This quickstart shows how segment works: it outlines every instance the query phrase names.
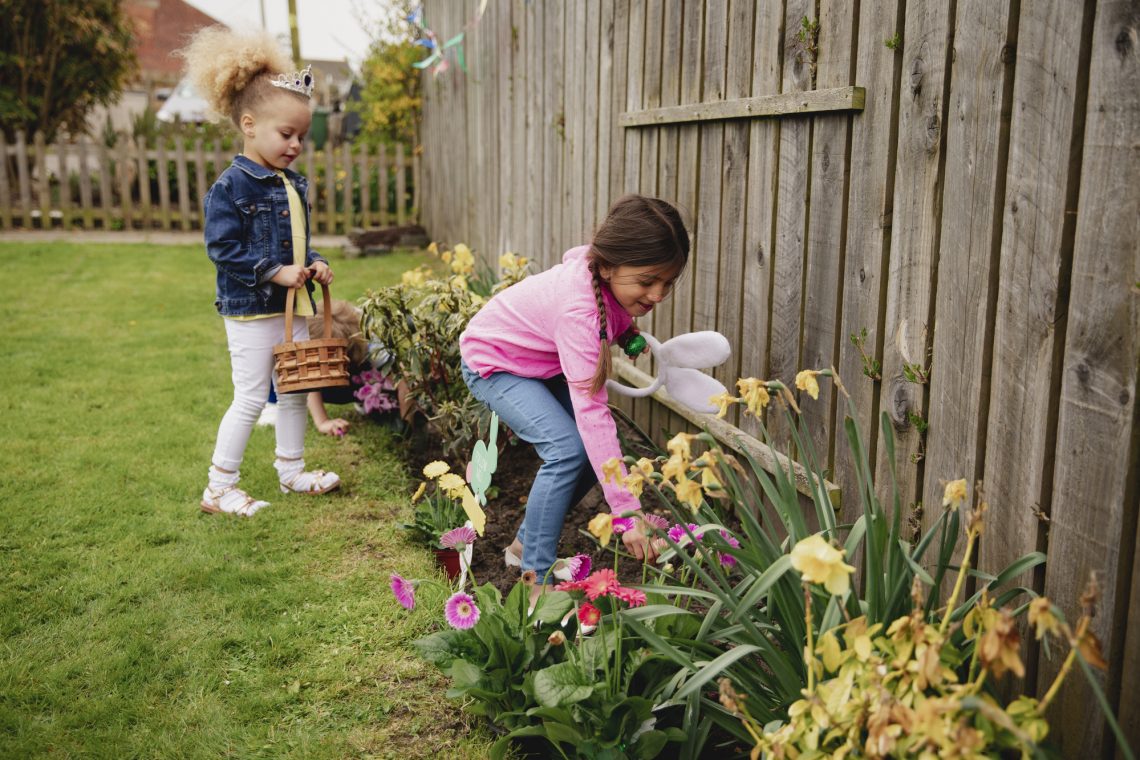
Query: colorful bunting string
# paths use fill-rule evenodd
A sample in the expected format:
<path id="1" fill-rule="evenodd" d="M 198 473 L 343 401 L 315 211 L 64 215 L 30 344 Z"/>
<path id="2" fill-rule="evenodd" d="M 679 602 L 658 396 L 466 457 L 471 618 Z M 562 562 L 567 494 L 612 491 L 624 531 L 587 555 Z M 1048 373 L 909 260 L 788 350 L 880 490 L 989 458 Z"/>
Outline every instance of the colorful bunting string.
<path id="1" fill-rule="evenodd" d="M 463 71 L 467 72 L 463 44 L 466 33 L 475 28 L 484 14 L 488 0 L 481 0 L 475 17 L 466 24 L 463 30 L 449 39 L 441 45 L 437 35 L 424 21 L 423 5 L 418 5 L 405 19 L 416 30 L 417 38 L 414 43 L 421 46 L 430 52 L 428 56 L 420 61 L 413 63 L 414 67 L 421 70 L 430 68 L 434 76 L 439 76 L 450 68 L 447 51 L 452 50 L 455 61 Z"/>

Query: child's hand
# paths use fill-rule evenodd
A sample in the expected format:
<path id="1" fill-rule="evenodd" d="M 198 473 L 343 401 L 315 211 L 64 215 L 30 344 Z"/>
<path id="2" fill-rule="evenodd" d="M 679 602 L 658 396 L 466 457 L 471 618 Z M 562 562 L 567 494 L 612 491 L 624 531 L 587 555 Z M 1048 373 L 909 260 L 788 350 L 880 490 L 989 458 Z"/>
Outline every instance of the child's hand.
<path id="1" fill-rule="evenodd" d="M 316 425 L 319 432 L 326 435 L 342 436 L 346 433 L 349 426 L 349 422 L 341 418 L 328 419 Z"/>
<path id="2" fill-rule="evenodd" d="M 663 542 L 659 539 L 650 540 L 645 531 L 644 525 L 640 519 L 635 519 L 633 528 L 622 534 L 622 540 L 625 547 L 636 559 L 651 563 L 655 561 L 661 551 Z"/>
<path id="3" fill-rule="evenodd" d="M 270 281 L 283 287 L 290 288 L 299 288 L 303 286 L 308 279 L 310 272 L 303 267 L 294 265 L 288 265 L 280 268 L 270 279 Z"/>
<path id="4" fill-rule="evenodd" d="M 317 261 L 309 268 L 312 278 L 319 283 L 326 285 L 331 285 L 333 278 L 333 273 L 327 264 L 321 261 Z"/>

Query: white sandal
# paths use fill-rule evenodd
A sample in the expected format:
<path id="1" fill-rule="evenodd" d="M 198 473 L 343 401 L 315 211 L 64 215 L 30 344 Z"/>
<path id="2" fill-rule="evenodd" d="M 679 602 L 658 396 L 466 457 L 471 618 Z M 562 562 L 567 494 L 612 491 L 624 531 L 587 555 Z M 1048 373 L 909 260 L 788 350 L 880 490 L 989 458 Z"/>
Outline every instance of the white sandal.
<path id="1" fill-rule="evenodd" d="M 247 493 L 233 485 L 229 485 L 217 489 L 207 486 L 204 492 L 200 505 L 203 512 L 211 514 L 233 514 L 249 518 L 262 508 L 269 506 L 268 502 L 253 499 Z"/>
<path id="2" fill-rule="evenodd" d="M 573 579 L 573 574 L 567 565 L 561 560 L 556 560 L 555 564 L 556 568 L 552 573 L 556 579 L 564 581 L 569 581 Z M 521 567 L 522 563 L 522 558 L 512 552 L 510 546 L 504 548 L 504 564 L 508 567 Z M 557 567 L 558 563 L 562 563 L 562 567 Z"/>
<path id="3" fill-rule="evenodd" d="M 280 482 L 280 488 L 283 493 L 294 493 L 312 495 L 323 494 L 337 489 L 340 485 L 340 478 L 336 473 L 319 470 L 312 471 L 302 471 Z"/>

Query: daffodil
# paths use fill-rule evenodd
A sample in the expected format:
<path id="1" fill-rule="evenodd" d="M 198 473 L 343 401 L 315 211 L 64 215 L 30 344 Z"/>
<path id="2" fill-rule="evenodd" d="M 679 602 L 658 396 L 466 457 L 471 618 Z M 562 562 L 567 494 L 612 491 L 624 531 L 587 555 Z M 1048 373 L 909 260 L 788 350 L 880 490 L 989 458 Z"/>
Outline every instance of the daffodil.
<path id="1" fill-rule="evenodd" d="M 628 475 L 621 482 L 631 494 L 636 498 L 640 498 L 643 492 L 645 480 L 645 475 L 639 470 L 635 469 L 631 469 Z"/>
<path id="2" fill-rule="evenodd" d="M 718 407 L 717 418 L 724 418 L 727 413 L 729 405 L 739 401 L 736 397 L 726 392 L 723 392 L 709 398 L 709 404 Z"/>
<path id="3" fill-rule="evenodd" d="M 452 255 L 451 267 L 453 271 L 458 274 L 466 274 L 472 272 L 474 268 L 474 257 L 469 248 L 464 244 L 461 243 L 456 245 Z"/>
<path id="4" fill-rule="evenodd" d="M 612 514 L 606 513 L 598 513 L 588 524 L 588 531 L 597 538 L 603 547 L 609 544 L 613 531 L 613 518 Z"/>
<path id="5" fill-rule="evenodd" d="M 746 404 L 748 412 L 754 416 L 759 417 L 762 411 L 770 403 L 770 396 L 764 382 L 755 378 L 742 378 L 737 381 L 737 387 L 740 392 L 742 400 Z"/>
<path id="6" fill-rule="evenodd" d="M 424 476 L 430 479 L 435 479 L 450 471 L 450 466 L 444 461 L 437 460 L 430 463 L 423 468 L 423 472 Z"/>
<path id="7" fill-rule="evenodd" d="M 428 245 L 427 249 L 428 253 L 434 256 L 439 256 L 438 248 L 438 244 L 433 241 Z"/>
<path id="8" fill-rule="evenodd" d="M 797 388 L 806 392 L 814 399 L 818 399 L 819 390 L 818 382 L 816 378 L 820 372 L 813 370 L 803 370 L 796 374 L 795 383 Z"/>
<path id="9" fill-rule="evenodd" d="M 962 503 L 967 499 L 967 486 L 965 478 L 946 482 L 942 503 L 944 507 L 948 507 L 953 511 L 957 511 Z"/>
<path id="10" fill-rule="evenodd" d="M 513 267 L 517 265 L 516 256 L 511 252 L 505 252 L 499 256 L 499 266 L 504 269 Z"/>
<path id="11" fill-rule="evenodd" d="M 650 476 L 654 471 L 655 464 L 653 460 L 647 457 L 642 457 L 634 464 L 634 468 L 642 473 L 646 477 Z"/>
<path id="12" fill-rule="evenodd" d="M 1030 602 L 1028 613 L 1028 621 L 1036 627 L 1036 637 L 1039 641 L 1047 634 L 1056 634 L 1060 632 L 1061 628 L 1060 622 L 1053 613 L 1050 601 L 1045 597 L 1039 597 Z"/>
<path id="13" fill-rule="evenodd" d="M 692 434 L 683 433 L 679 433 L 667 442 L 667 450 L 674 456 L 678 456 L 687 460 L 691 458 L 691 452 L 690 443 L 696 436 Z"/>
<path id="14" fill-rule="evenodd" d="M 993 624 L 983 634 L 978 642 L 978 654 L 981 661 L 993 674 L 995 678 L 999 678 L 1007 671 L 1013 672 L 1018 677 L 1024 677 L 1025 671 L 1020 658 L 1020 637 L 1015 620 L 1007 610 L 1001 610 Z"/>
<path id="15" fill-rule="evenodd" d="M 603 482 L 607 484 L 620 482 L 624 475 L 623 467 L 620 459 L 613 457 L 602 464 L 603 478 Z"/>
<path id="16" fill-rule="evenodd" d="M 687 504 L 694 513 L 698 511 L 702 503 L 703 493 L 699 484 L 683 476 L 679 477 L 675 488 L 677 497 L 680 502 Z"/>
<path id="17" fill-rule="evenodd" d="M 661 468 L 661 474 L 667 479 L 678 479 L 683 477 L 688 468 L 688 464 L 680 455 L 674 455 L 669 458 Z"/>
<path id="18" fill-rule="evenodd" d="M 843 562 L 844 552 L 832 547 L 819 533 L 799 541 L 791 552 L 791 563 L 794 569 L 798 571 L 806 582 L 822 584 L 831 595 L 841 596 L 846 594 L 850 587 L 850 577 L 855 568 Z"/>
<path id="19" fill-rule="evenodd" d="M 715 472 L 712 467 L 706 467 L 701 470 L 701 484 L 702 488 L 707 489 L 711 488 L 716 489 L 722 489 L 723 485 L 716 476 Z"/>

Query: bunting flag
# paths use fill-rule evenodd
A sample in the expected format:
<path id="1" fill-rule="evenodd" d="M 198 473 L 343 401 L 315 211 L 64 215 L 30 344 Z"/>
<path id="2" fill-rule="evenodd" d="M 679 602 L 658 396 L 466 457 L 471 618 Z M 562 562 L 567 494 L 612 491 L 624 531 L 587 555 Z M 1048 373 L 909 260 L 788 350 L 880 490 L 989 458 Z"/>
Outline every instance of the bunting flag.
<path id="1" fill-rule="evenodd" d="M 463 71 L 467 71 L 463 44 L 466 33 L 476 27 L 484 14 L 488 0 L 481 0 L 475 16 L 465 25 L 464 29 L 440 45 L 438 35 L 424 22 L 424 14 L 422 4 L 416 6 L 414 10 L 406 17 L 406 21 L 414 28 L 417 36 L 415 43 L 425 48 L 430 53 L 427 57 L 412 64 L 416 68 L 422 70 L 430 68 L 435 77 L 449 70 L 448 51 L 452 49 L 454 60 Z"/>

